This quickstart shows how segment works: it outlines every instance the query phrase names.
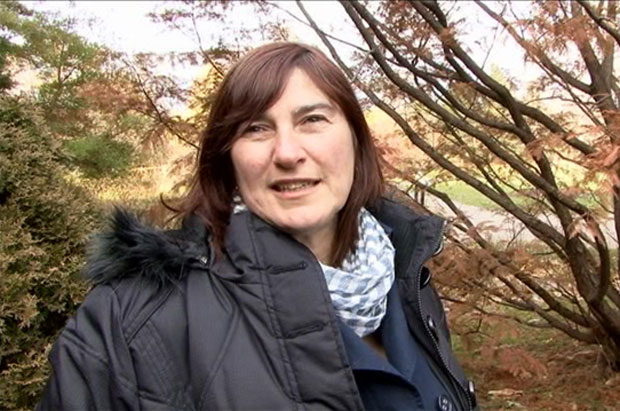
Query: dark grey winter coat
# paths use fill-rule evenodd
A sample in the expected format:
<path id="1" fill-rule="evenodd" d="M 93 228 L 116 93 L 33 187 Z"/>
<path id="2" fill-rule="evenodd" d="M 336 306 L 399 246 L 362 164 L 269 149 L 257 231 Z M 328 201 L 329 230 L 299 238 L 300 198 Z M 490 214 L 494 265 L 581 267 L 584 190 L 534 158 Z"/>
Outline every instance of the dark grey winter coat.
<path id="1" fill-rule="evenodd" d="M 97 283 L 57 341 L 50 356 L 53 372 L 40 405 L 40 410 L 250 410 L 309 409 L 362 410 L 363 406 L 350 368 L 324 278 L 318 262 L 307 248 L 248 212 L 232 215 L 224 258 L 216 261 L 207 245 L 205 227 L 196 220 L 187 222 L 181 231 L 163 232 L 144 226 L 128 215 L 120 212 L 115 215 L 113 231 L 101 237 L 98 253 L 89 264 L 88 275 Z M 396 249 L 395 266 L 399 290 L 410 329 L 450 382 L 461 409 L 472 409 L 475 398 L 468 390 L 468 382 L 452 353 L 443 307 L 433 287 L 429 284 L 430 274 L 423 264 L 439 247 L 443 223 L 439 218 L 417 216 L 393 202 L 383 201 L 379 208 L 372 211 L 382 224 L 392 228 L 391 239 Z"/>

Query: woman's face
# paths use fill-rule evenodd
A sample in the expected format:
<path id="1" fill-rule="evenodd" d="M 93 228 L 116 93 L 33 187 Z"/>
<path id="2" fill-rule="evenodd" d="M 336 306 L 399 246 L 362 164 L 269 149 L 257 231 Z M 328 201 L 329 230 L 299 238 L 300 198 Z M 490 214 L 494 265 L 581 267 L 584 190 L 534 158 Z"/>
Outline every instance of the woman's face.
<path id="1" fill-rule="evenodd" d="M 352 131 L 341 109 L 326 96 L 301 69 L 294 69 L 279 99 L 255 121 L 241 126 L 238 132 L 240 137 L 232 144 L 231 155 L 237 184 L 242 198 L 249 209 L 263 219 L 289 233 L 304 243 L 318 239 L 331 241 L 334 237 L 338 213 L 343 207 L 348 197 L 353 182 L 355 154 Z"/>

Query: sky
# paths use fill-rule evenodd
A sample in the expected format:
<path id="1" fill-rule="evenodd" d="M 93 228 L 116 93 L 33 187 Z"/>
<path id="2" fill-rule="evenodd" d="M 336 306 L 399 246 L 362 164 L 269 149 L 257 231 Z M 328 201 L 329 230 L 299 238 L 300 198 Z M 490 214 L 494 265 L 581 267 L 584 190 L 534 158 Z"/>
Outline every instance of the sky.
<path id="1" fill-rule="evenodd" d="M 57 13 L 61 16 L 77 18 L 81 22 L 78 26 L 78 32 L 87 38 L 104 44 L 116 50 L 132 53 L 139 52 L 149 52 L 190 51 L 196 48 L 195 39 L 175 30 L 169 29 L 160 23 L 153 23 L 147 13 L 161 11 L 168 7 L 174 7 L 174 1 L 21 1 L 36 11 Z M 344 15 L 341 7 L 336 1 L 305 2 L 306 9 L 318 18 L 324 28 L 333 28 Z M 202 22 L 199 28 L 204 37 L 217 36 L 225 26 L 238 27 L 256 24 L 256 17 L 248 7 L 235 13 L 234 20 L 222 23 Z M 301 40 L 318 45 L 319 41 L 311 29 L 291 19 L 290 28 Z M 280 6 L 300 16 L 301 16 L 293 1 L 280 1 Z"/>
<path id="2" fill-rule="evenodd" d="M 129 53 L 146 52 L 152 52 L 165 53 L 171 51 L 189 51 L 194 49 L 194 44 L 183 34 L 151 21 L 147 14 L 161 9 L 165 7 L 164 2 L 141 1 L 22 1 L 36 11 L 57 13 L 63 17 L 73 17 L 79 21 L 77 31 L 89 40 L 104 44 L 112 49 Z"/>
<path id="3" fill-rule="evenodd" d="M 163 24 L 153 22 L 148 16 L 148 12 L 156 12 L 175 5 L 175 1 L 21 1 L 36 11 L 57 13 L 63 17 L 72 17 L 78 19 L 77 32 L 90 40 L 103 44 L 115 50 L 130 53 L 144 52 L 165 53 L 173 51 L 180 52 L 194 51 L 198 49 L 196 38 L 192 34 L 169 28 Z M 341 38 L 358 44 L 362 44 L 352 24 L 342 24 L 348 20 L 342 7 L 335 1 L 304 1 L 305 7 L 323 29 Z M 218 37 L 223 33 L 232 33 L 236 28 L 256 26 L 259 22 L 250 7 L 239 7 L 233 18 L 224 22 L 216 22 L 200 20 L 198 28 L 205 46 L 213 45 Z M 531 74 L 525 67 L 520 49 L 516 47 L 503 46 L 498 42 L 488 57 L 481 50 L 486 48 L 487 44 L 480 44 L 480 48 L 473 47 L 472 54 L 475 60 L 493 62 L 497 67 L 516 73 L 525 80 Z M 490 41 L 497 35 L 504 42 L 506 38 L 505 33 L 496 33 L 491 30 L 486 18 L 482 20 L 478 6 L 463 4 L 462 9 L 470 25 L 468 31 L 483 42 Z M 279 17 L 285 17 L 290 30 L 298 40 L 318 46 L 326 51 L 312 29 L 290 18 L 281 12 Z M 175 67 L 161 67 L 164 72 L 174 70 L 176 77 L 186 84 L 190 82 L 203 70 L 198 66 Z M 279 6 L 298 16 L 303 17 L 293 1 L 278 1 Z M 340 49 L 346 58 L 347 47 L 339 45 Z"/>
<path id="4" fill-rule="evenodd" d="M 160 11 L 176 6 L 173 1 L 38 1 L 22 1 L 26 6 L 39 12 L 54 13 L 61 17 L 68 17 L 77 19 L 76 31 L 89 40 L 109 47 L 114 50 L 131 54 L 141 52 L 161 53 L 197 51 L 198 44 L 193 33 L 186 33 L 166 27 L 163 23 L 154 23 L 147 13 Z M 228 29 L 232 32 L 235 28 L 256 26 L 258 22 L 251 7 L 238 7 L 233 19 L 225 22 L 198 21 L 202 42 L 207 46 L 214 45 L 218 37 Z M 314 1 L 305 3 L 305 7 L 319 21 L 322 28 L 345 38 L 353 39 L 355 34 L 349 25 L 349 33 L 343 32 L 344 11 L 336 1 Z M 287 25 L 293 35 L 299 40 L 322 48 L 322 44 L 311 28 L 288 17 Z M 187 84 L 202 72 L 202 68 L 188 65 L 182 68 L 169 66 L 161 66 L 163 72 L 174 71 L 177 78 Z M 293 1 L 280 1 L 279 5 L 298 16 L 302 16 Z M 286 15 L 281 11 L 281 17 Z"/>

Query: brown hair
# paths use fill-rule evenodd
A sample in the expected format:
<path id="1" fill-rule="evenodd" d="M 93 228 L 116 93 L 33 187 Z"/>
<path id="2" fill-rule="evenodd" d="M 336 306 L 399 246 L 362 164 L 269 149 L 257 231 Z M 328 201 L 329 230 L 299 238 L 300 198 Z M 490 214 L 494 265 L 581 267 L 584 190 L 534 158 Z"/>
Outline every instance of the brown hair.
<path id="1" fill-rule="evenodd" d="M 336 266 L 340 266 L 348 252 L 353 249 L 358 235 L 358 216 L 360 209 L 378 199 L 383 190 L 383 180 L 375 147 L 371 139 L 370 132 L 360 106 L 346 77 L 322 52 L 313 47 L 296 43 L 273 43 L 255 49 L 247 54 L 231 68 L 218 89 L 209 115 L 207 128 L 202 135 L 197 166 L 189 191 L 180 204 L 179 211 L 181 217 L 193 214 L 200 216 L 210 231 L 217 253 L 223 252 L 225 235 L 232 209 L 232 199 L 236 184 L 230 150 L 240 125 L 259 116 L 275 103 L 283 91 L 289 77 L 294 68 L 302 69 L 323 93 L 342 109 L 356 139 L 354 177 L 349 197 L 339 215 L 335 244 L 330 263 Z"/>

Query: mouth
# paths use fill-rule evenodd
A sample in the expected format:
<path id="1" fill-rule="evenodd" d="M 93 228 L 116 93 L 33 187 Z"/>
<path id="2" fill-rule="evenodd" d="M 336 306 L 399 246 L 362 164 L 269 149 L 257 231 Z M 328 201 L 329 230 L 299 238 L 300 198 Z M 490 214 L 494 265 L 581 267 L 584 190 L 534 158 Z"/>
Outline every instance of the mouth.
<path id="1" fill-rule="evenodd" d="M 281 180 L 274 183 L 270 185 L 270 188 L 282 193 L 291 192 L 301 191 L 301 190 L 315 186 L 319 184 L 320 180 L 302 179 L 297 179 L 295 180 Z"/>

